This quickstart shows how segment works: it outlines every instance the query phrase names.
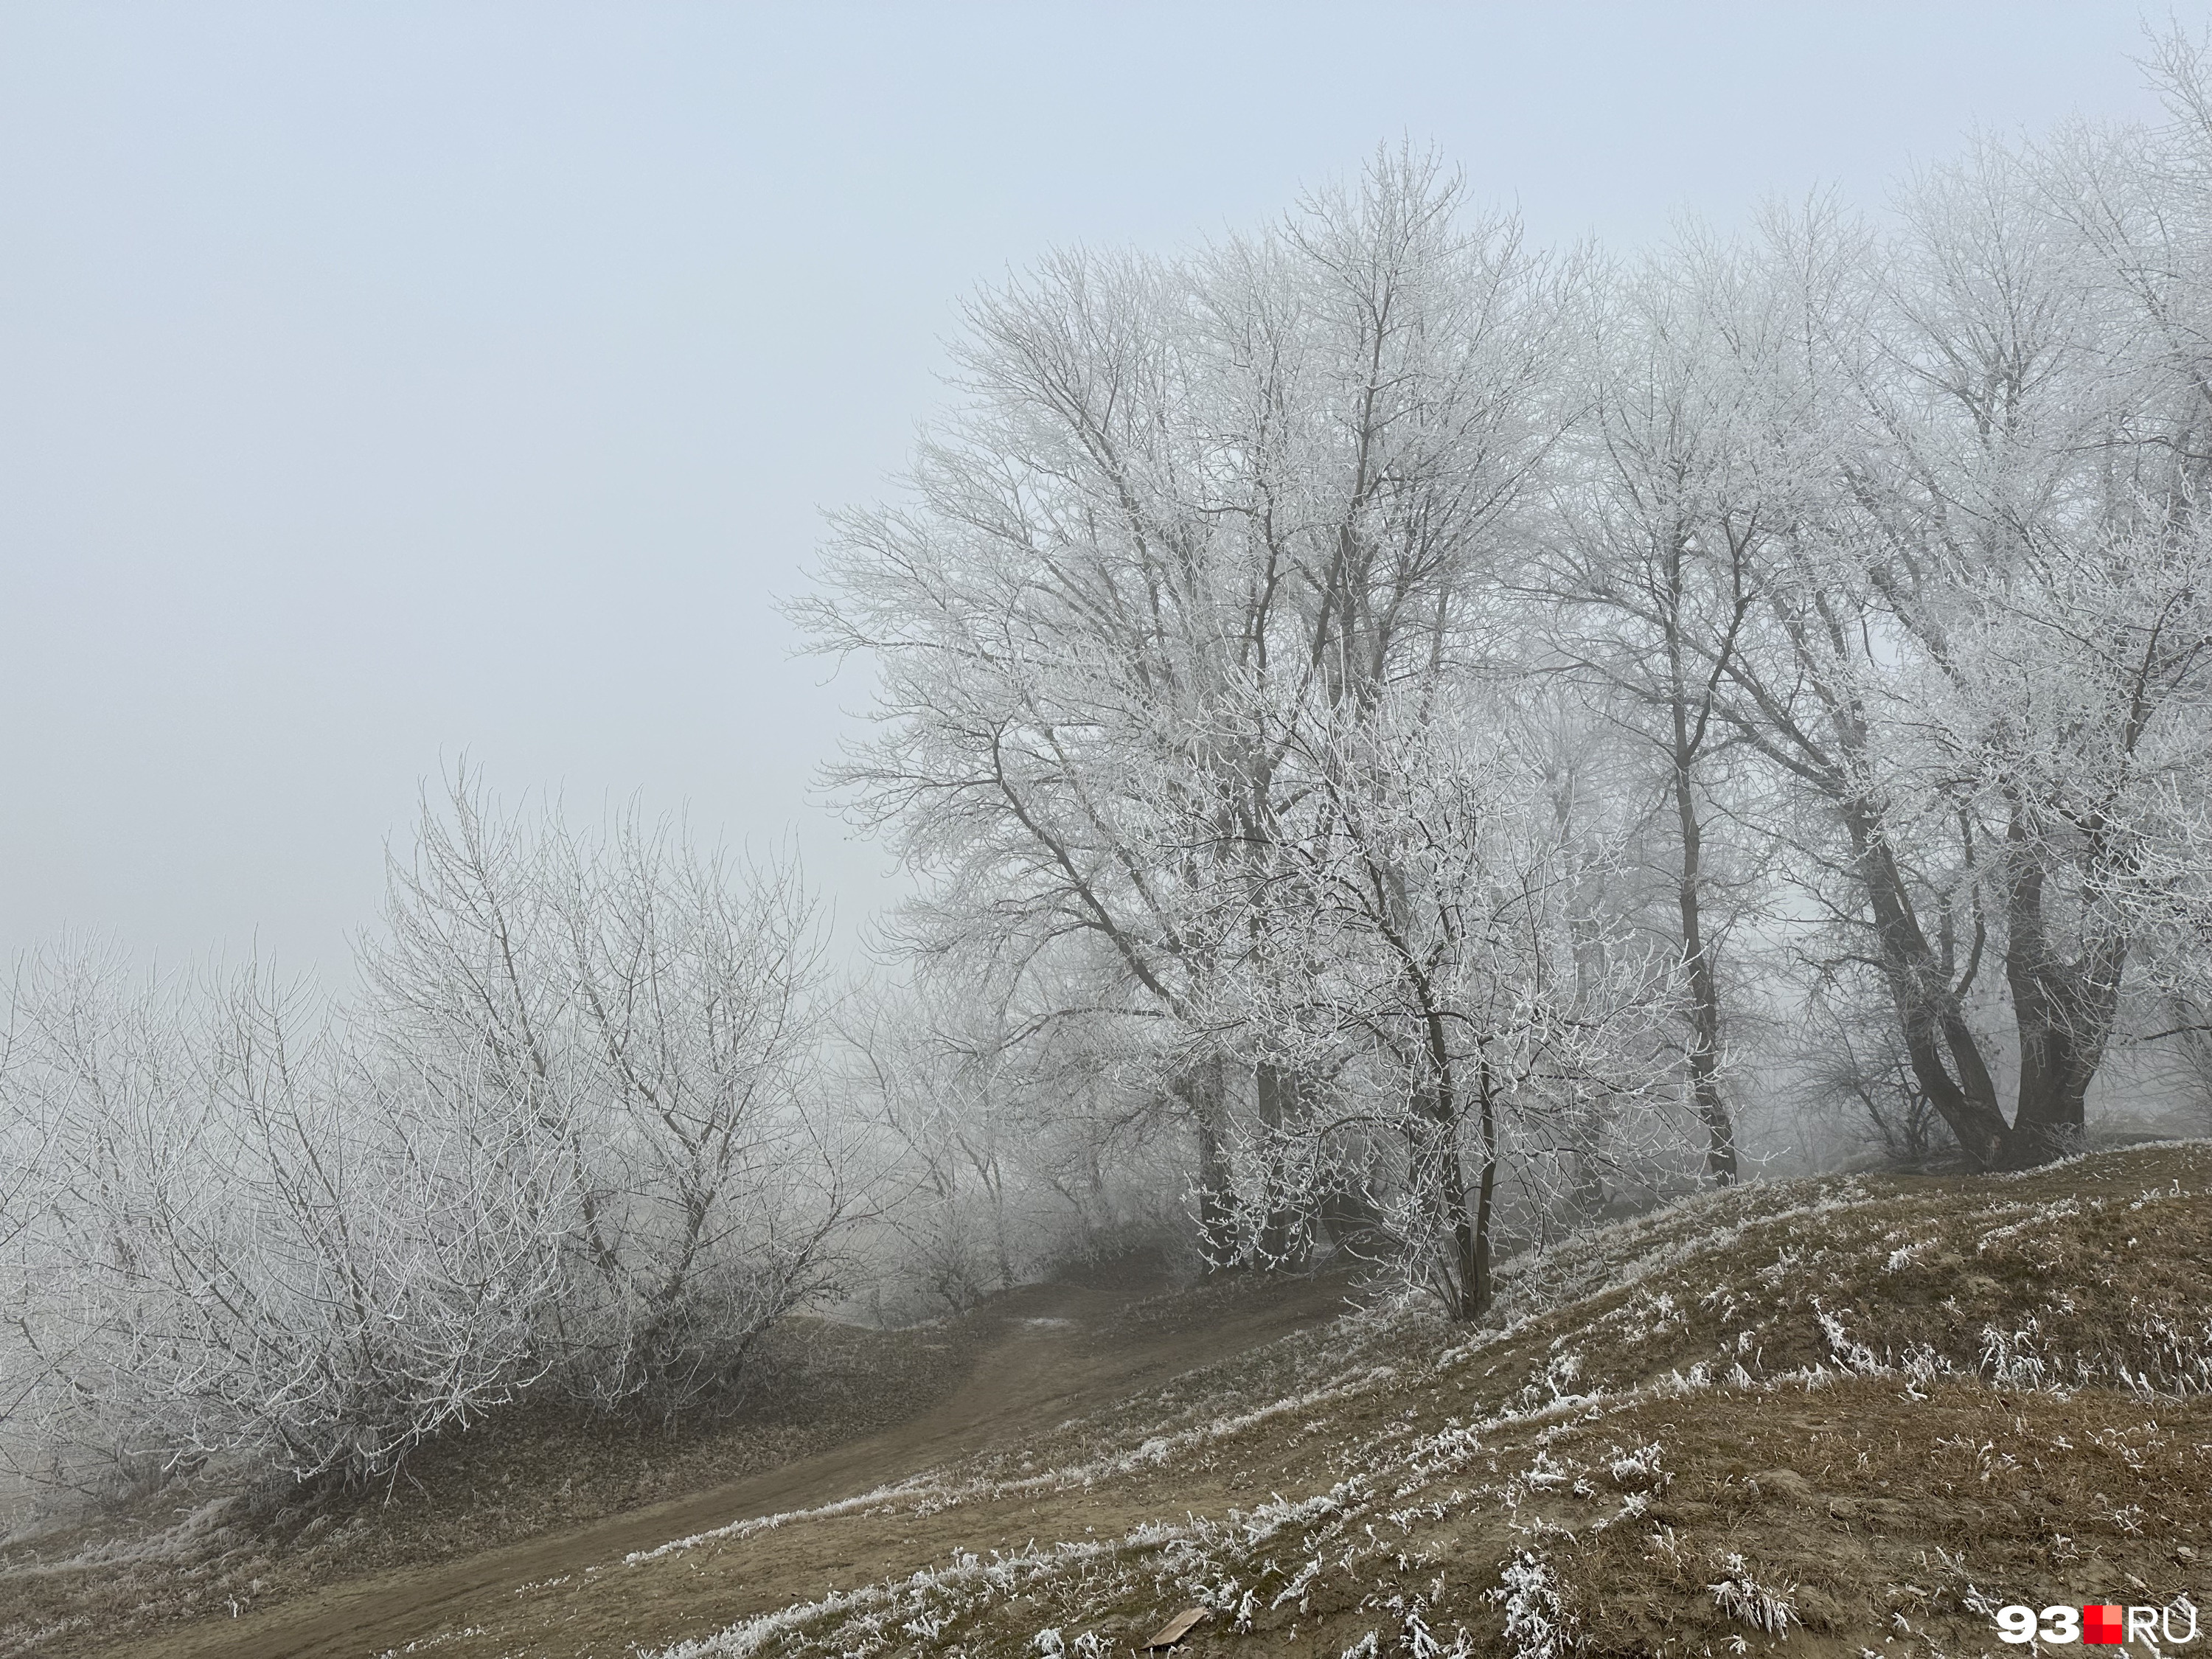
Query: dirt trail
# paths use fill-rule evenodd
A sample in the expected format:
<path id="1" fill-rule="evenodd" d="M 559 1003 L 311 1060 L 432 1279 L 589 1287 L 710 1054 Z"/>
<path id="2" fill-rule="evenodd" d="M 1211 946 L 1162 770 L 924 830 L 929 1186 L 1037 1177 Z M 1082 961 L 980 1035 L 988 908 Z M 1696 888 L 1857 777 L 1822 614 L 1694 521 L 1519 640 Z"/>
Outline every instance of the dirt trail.
<path id="1" fill-rule="evenodd" d="M 566 1532 L 487 1552 L 435 1567 L 416 1567 L 325 1587 L 238 1620 L 202 1620 L 102 1650 L 147 1659 L 358 1659 L 469 1624 L 477 1611 L 511 1611 L 518 1589 L 619 1561 L 625 1554 L 741 1520 L 827 1504 L 1053 1425 L 1164 1381 L 1168 1377 L 1328 1318 L 1342 1309 L 1342 1285 L 1333 1279 L 1274 1285 L 1231 1314 L 1182 1328 L 1101 1329 L 1139 1297 L 1131 1292 L 1060 1285 L 1030 1286 L 1000 1300 L 991 1312 L 995 1324 L 967 1382 L 948 1400 L 904 1425 L 735 1481 Z"/>

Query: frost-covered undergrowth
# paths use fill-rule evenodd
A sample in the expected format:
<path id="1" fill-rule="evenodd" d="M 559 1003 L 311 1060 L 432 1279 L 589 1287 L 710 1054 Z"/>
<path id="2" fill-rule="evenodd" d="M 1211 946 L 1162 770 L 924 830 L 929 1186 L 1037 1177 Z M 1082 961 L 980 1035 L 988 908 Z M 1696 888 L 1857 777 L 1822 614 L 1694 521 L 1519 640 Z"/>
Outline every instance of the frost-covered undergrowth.
<path id="1" fill-rule="evenodd" d="M 937 1565 L 770 1612 L 663 1649 L 660 1659 L 811 1653 L 1118 1654 L 1179 1606 L 1212 1612 L 1185 1651 L 1226 1650 L 1255 1634 L 1324 1655 L 1660 1652 L 1836 1641 L 1889 1651 L 1983 1651 L 1992 1605 L 2133 1582 L 2163 1597 L 2202 1589 L 2176 1546 L 2212 1522 L 2212 1322 L 2201 1267 L 2212 1243 L 2212 1149 L 2200 1144 L 2100 1155 L 2014 1181 L 1848 1179 L 1756 1188 L 1686 1202 L 1513 1266 L 1507 1325 L 1470 1336 L 1413 1308 L 1367 1311 L 1203 1371 L 994 1457 L 939 1470 L 822 1510 L 747 1522 L 634 1554 L 624 1567 L 640 1572 L 836 1513 L 885 1518 L 972 1514 L 973 1540 Z"/>

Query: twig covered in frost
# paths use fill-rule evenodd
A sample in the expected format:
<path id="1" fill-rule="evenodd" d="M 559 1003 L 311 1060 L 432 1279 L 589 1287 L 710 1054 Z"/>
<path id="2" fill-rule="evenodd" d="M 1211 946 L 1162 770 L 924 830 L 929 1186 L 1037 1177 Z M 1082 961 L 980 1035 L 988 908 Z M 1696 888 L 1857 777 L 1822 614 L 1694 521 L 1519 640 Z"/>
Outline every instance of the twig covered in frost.
<path id="1" fill-rule="evenodd" d="M 1728 1576 L 1707 1586 L 1719 1608 L 1729 1616 L 1774 1637 L 1786 1636 L 1789 1626 L 1798 1620 L 1791 1597 L 1797 1587 L 1794 1583 L 1778 1589 L 1760 1583 L 1749 1571 L 1744 1556 L 1734 1553 L 1727 1557 L 1723 1569 Z"/>
<path id="2" fill-rule="evenodd" d="M 1501 1572 L 1501 1588 L 1488 1593 L 1491 1599 L 1503 1604 L 1505 1618 L 1505 1638 L 1516 1659 L 1560 1659 L 1577 1645 L 1571 1621 L 1565 1609 L 1558 1582 L 1549 1565 L 1532 1552 L 1517 1550 Z"/>

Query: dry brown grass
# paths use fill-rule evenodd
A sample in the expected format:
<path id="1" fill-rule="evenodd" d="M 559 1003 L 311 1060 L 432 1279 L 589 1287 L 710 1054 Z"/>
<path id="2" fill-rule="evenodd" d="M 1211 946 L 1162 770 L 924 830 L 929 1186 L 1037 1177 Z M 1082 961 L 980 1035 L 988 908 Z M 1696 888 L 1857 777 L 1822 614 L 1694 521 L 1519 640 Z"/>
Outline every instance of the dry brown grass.
<path id="1" fill-rule="evenodd" d="M 790 1467 L 708 1504 L 628 1515 L 523 1552 L 385 1578 L 303 1595 L 234 1626 L 197 1623 L 115 1651 L 362 1655 L 404 1648 L 469 1659 L 543 1655 L 1117 1654 L 1194 1601 L 1216 1610 L 1181 1651 L 1209 1654 L 1729 1654 L 1759 1648 L 1842 1656 L 1999 1652 L 1986 1607 L 2008 1601 L 2207 1600 L 2212 1497 L 2212 1147 L 2195 1144 L 2106 1154 L 2022 1178 L 1851 1178 L 1717 1194 L 1611 1229 L 1512 1271 L 1512 1324 L 1474 1335 L 1408 1309 L 1323 1321 L 1334 1287 L 1231 1280 L 1133 1303 L 1103 1291 L 1035 1292 L 996 1316 L 984 1362 L 941 1410 L 939 1437 L 878 1436 L 869 1456 Z M 497 1455 L 487 1441 L 447 1490 L 483 1510 Z M 544 1459 L 513 1468 L 515 1486 L 550 1482 Z M 29 1650 L 102 1651 L 88 1634 Z"/>
<path id="2" fill-rule="evenodd" d="M 1185 1407 L 1156 1425 L 1191 1422 L 1201 1395 L 1225 1412 L 1305 1389 L 1330 1395 L 1195 1439 L 1170 1462 L 1097 1473 L 1106 1443 L 1131 1437 L 1106 1421 L 1063 1434 L 1059 1501 L 1083 1493 L 1085 1525 L 1012 1535 L 993 1512 L 1007 1487 L 969 1496 L 969 1551 L 1000 1548 L 1003 1559 L 940 1558 L 923 1575 L 694 1645 L 694 1653 L 1032 1652 L 1051 1644 L 1121 1653 L 1182 1602 L 1217 1608 L 1185 1652 L 1401 1652 L 1699 1654 L 1764 1647 L 1837 1654 L 1999 1652 L 1987 1608 L 2008 1601 L 2204 1599 L 2204 1562 L 2177 1554 L 2212 1537 L 2211 1149 L 2191 1146 L 2106 1156 L 2015 1180 L 1865 1178 L 1720 1195 L 1612 1230 L 1515 1275 L 1523 1316 L 1507 1330 L 1461 1344 L 1418 1316 L 1368 1316 L 1182 1384 Z"/>

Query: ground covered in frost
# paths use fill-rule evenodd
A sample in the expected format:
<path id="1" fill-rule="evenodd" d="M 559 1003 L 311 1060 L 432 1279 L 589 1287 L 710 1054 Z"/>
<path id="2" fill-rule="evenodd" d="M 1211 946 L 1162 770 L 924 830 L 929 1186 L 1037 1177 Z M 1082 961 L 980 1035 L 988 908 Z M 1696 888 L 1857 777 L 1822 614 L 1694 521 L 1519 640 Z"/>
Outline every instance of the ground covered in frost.
<path id="1" fill-rule="evenodd" d="M 734 1659 L 744 1654 L 1120 1654 L 1185 1604 L 1212 1610 L 1183 1651 L 1565 1655 L 1787 1651 L 1907 1654 L 2001 1652 L 1988 1613 L 2006 1601 L 2210 1600 L 2203 1546 L 2212 1532 L 2212 1148 L 2196 1146 L 2107 1154 L 2014 1180 L 1850 1179 L 1764 1188 L 1693 1202 L 1580 1242 L 1518 1274 L 1515 1323 L 1470 1340 L 1407 1311 L 1371 1313 L 1179 1384 L 1002 1459 L 882 1496 L 883 1514 L 1042 1494 L 1111 1510 L 1130 1524 L 975 1547 L 916 1571 L 776 1609 L 662 1649 L 664 1659 Z"/>
<path id="2" fill-rule="evenodd" d="M 2189 1143 L 2100 1154 L 2021 1177 L 1850 1177 L 1747 1188 L 1678 1205 L 1513 1266 L 1504 1328 L 1473 1333 L 1407 1307 L 1327 1316 L 1323 1297 L 1278 1340 L 1227 1342 L 1212 1364 L 1169 1364 L 1192 1332 L 1226 1327 L 1253 1298 L 1289 1294 L 1233 1279 L 1116 1306 L 1109 1319 L 1005 1318 L 982 1370 L 1004 1378 L 1006 1434 L 928 1467 L 686 1527 L 642 1524 L 560 1572 L 491 1570 L 448 1584 L 399 1650 L 492 1659 L 543 1655 L 733 1659 L 750 1655 L 1121 1655 L 1182 1607 L 1208 1609 L 1185 1654 L 1413 1655 L 1976 1654 L 2002 1651 L 1989 1613 L 2006 1602 L 2212 1601 L 2212 1146 Z M 281 1623 L 182 1630 L 121 1650 L 154 1655 L 360 1652 Z M 1113 1358 L 1111 1399 L 1074 1384 Z"/>

